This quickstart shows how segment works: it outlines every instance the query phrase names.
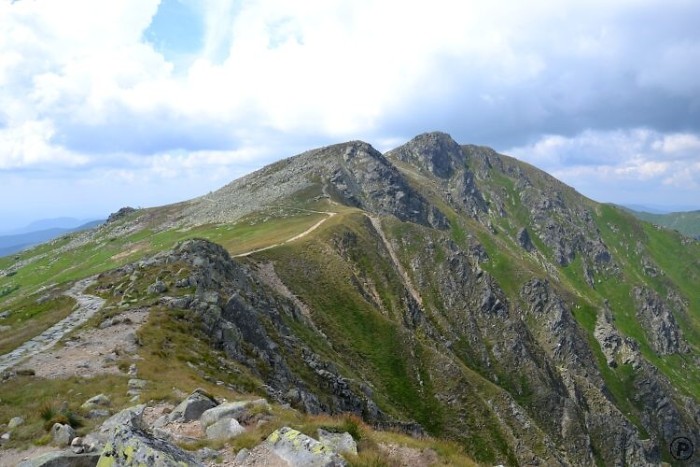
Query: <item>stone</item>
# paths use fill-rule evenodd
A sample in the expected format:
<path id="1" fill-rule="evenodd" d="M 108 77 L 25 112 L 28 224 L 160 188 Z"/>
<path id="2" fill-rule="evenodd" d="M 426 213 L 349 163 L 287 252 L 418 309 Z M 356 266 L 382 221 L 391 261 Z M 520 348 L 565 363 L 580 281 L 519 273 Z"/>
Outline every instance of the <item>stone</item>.
<path id="1" fill-rule="evenodd" d="M 178 405 L 168 416 L 169 421 L 183 421 L 185 422 L 199 419 L 205 411 L 214 407 L 217 406 L 217 402 L 210 396 L 200 389 L 197 389 Z"/>
<path id="2" fill-rule="evenodd" d="M 8 423 L 8 430 L 12 430 L 23 424 L 25 422 L 24 418 L 17 416 L 18 417 L 13 417 Z"/>
<path id="3" fill-rule="evenodd" d="M 71 450 L 76 454 L 80 454 L 84 452 L 83 442 L 83 438 L 81 437 L 75 437 L 71 442 Z"/>
<path id="4" fill-rule="evenodd" d="M 11 434 L 8 432 L 9 433 L 4 433 L 1 435 L 0 436 L 0 444 L 4 444 L 8 442 L 11 438 Z"/>
<path id="5" fill-rule="evenodd" d="M 194 455 L 201 462 L 208 462 L 216 459 L 221 456 L 220 452 L 208 447 L 204 447 L 204 448 L 197 450 Z"/>
<path id="6" fill-rule="evenodd" d="M 10 316 L 11 311 L 2 311 L 4 312 L 0 313 L 0 319 L 5 319 Z"/>
<path id="7" fill-rule="evenodd" d="M 333 433 L 319 428 L 317 431 L 319 442 L 331 450 L 343 454 L 348 453 L 354 455 L 358 454 L 356 442 L 350 434 L 346 432 L 342 433 Z"/>
<path id="8" fill-rule="evenodd" d="M 522 227 L 517 234 L 517 238 L 519 245 L 527 251 L 532 251 L 534 248 L 528 230 Z"/>
<path id="9" fill-rule="evenodd" d="M 240 401 L 221 404 L 206 411 L 201 415 L 200 420 L 203 427 L 208 427 L 223 418 L 234 418 L 238 419 L 252 407 L 259 406 L 269 406 L 265 398 L 252 401 Z"/>
<path id="10" fill-rule="evenodd" d="M 230 439 L 238 436 L 246 431 L 235 418 L 223 418 L 206 428 L 206 436 L 210 439 Z"/>
<path id="11" fill-rule="evenodd" d="M 109 397 L 103 394 L 99 394 L 89 399 L 84 403 L 80 406 L 84 410 L 90 410 L 95 409 L 99 407 L 107 407 L 112 403 Z"/>
<path id="12" fill-rule="evenodd" d="M 18 464 L 18 467 L 93 467 L 97 464 L 99 457 L 99 453 L 77 454 L 65 451 L 56 451 L 44 454 L 35 458 L 23 461 Z"/>
<path id="13" fill-rule="evenodd" d="M 122 410 L 105 421 L 100 427 L 99 434 L 105 440 L 107 435 L 112 432 L 113 429 L 118 426 L 126 426 L 135 428 L 144 429 L 143 414 L 146 406 L 142 404 Z"/>
<path id="14" fill-rule="evenodd" d="M 143 390 L 147 385 L 148 382 L 145 380 L 133 378 L 128 381 L 127 389 L 127 395 L 132 396 L 139 396 Z"/>
<path id="15" fill-rule="evenodd" d="M 167 285 L 162 281 L 159 280 L 149 286 L 147 290 L 148 294 L 160 294 L 166 292 L 168 289 Z"/>
<path id="16" fill-rule="evenodd" d="M 88 412 L 86 416 L 89 419 L 102 418 L 110 416 L 110 411 L 105 409 L 93 409 Z"/>
<path id="17" fill-rule="evenodd" d="M 72 441 L 76 436 L 75 430 L 69 425 L 65 424 L 55 423 L 51 429 L 51 433 L 53 440 L 54 444 L 60 447 L 65 447 L 69 446 Z"/>
<path id="18" fill-rule="evenodd" d="M 129 466 L 169 467 L 174 466 L 204 466 L 195 457 L 171 443 L 154 437 L 141 429 L 128 426 L 116 426 L 112 431 L 111 435 L 104 448 L 97 464 L 98 467 Z"/>
<path id="19" fill-rule="evenodd" d="M 324 467 L 331 467 L 348 466 L 347 462 L 337 453 L 331 450 L 318 441 L 298 431 L 288 427 L 283 427 L 271 433 L 265 442 L 266 446 L 277 455 L 293 466 Z"/>
<path id="20" fill-rule="evenodd" d="M 234 461 L 239 464 L 245 462 L 250 456 L 250 451 L 246 448 L 242 448 L 236 455 Z"/>

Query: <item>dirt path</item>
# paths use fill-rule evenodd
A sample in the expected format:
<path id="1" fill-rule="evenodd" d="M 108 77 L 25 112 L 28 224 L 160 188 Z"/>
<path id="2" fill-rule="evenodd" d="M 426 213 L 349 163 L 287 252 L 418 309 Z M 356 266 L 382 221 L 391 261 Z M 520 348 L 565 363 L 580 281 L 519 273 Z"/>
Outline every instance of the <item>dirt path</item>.
<path id="1" fill-rule="evenodd" d="M 95 296 L 83 294 L 84 290 L 95 280 L 91 277 L 77 282 L 66 294 L 76 300 L 76 310 L 68 316 L 40 334 L 21 345 L 13 351 L 0 357 L 0 373 L 16 365 L 25 359 L 38 354 L 51 348 L 68 332 L 83 324 L 99 310 L 104 303 L 103 299 Z"/>
<path id="2" fill-rule="evenodd" d="M 232 257 L 243 257 L 248 256 L 255 253 L 268 250 L 282 245 L 287 244 L 302 238 L 306 236 L 315 230 L 319 227 L 325 222 L 329 219 L 337 214 L 336 212 L 322 211 L 317 211 L 303 210 L 305 211 L 328 215 L 328 217 L 319 221 L 315 224 L 305 231 L 295 236 L 290 238 L 283 242 L 278 243 L 261 248 L 238 254 Z"/>

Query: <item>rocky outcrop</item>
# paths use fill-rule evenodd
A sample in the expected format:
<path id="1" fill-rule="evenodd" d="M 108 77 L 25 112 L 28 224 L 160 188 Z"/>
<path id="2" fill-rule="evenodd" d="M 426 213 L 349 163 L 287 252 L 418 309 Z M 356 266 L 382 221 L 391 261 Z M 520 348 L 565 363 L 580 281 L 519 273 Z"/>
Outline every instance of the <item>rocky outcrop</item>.
<path id="1" fill-rule="evenodd" d="M 488 206 L 476 184 L 474 174 L 468 167 L 469 159 L 462 147 L 458 144 L 447 134 L 439 132 L 420 134 L 407 143 L 387 153 L 386 157 L 393 161 L 398 161 L 415 168 L 422 173 L 434 176 L 447 195 L 449 201 L 461 210 L 475 217 L 488 210 Z"/>
<path id="2" fill-rule="evenodd" d="M 638 344 L 632 339 L 628 337 L 623 337 L 613 325 L 611 311 L 607 308 L 598 314 L 594 332 L 594 336 L 599 343 L 602 350 L 606 357 L 608 366 L 615 368 L 620 364 L 629 364 L 635 369 L 639 368 L 641 364 L 641 357 Z"/>
<path id="3" fill-rule="evenodd" d="M 688 346 L 684 339 L 671 310 L 667 303 L 656 292 L 644 287 L 635 287 L 632 293 L 634 299 L 637 306 L 637 316 L 647 336 L 649 343 L 656 352 L 661 355 L 667 355 L 677 353 L 684 353 L 688 351 Z"/>

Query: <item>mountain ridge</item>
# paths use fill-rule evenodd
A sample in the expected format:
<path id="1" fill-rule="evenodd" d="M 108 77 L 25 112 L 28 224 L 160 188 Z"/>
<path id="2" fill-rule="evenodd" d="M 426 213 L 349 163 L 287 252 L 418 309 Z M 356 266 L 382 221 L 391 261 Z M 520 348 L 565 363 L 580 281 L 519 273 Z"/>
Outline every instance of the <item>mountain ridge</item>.
<path id="1" fill-rule="evenodd" d="M 85 273 L 99 272 L 98 291 L 118 309 L 144 306 L 180 314 L 208 336 L 210 345 L 247 369 L 268 397 L 309 412 L 352 412 L 377 425 L 402 427 L 456 440 L 478 461 L 515 465 L 535 462 L 562 465 L 656 464 L 671 460 L 667 445 L 677 436 L 695 437 L 700 431 L 698 348 L 700 332 L 700 249 L 698 243 L 638 221 L 622 210 L 593 202 L 535 167 L 480 146 L 458 144 L 445 133 L 426 133 L 383 155 L 364 142 L 350 142 L 316 149 L 271 165 L 200 198 L 175 205 L 138 211 L 56 247 L 73 257 Z M 27 282 L 28 266 L 45 264 L 28 253 L 16 263 L 0 263 L 6 273 L 0 285 Z M 104 250 L 102 263 L 77 253 L 97 246 Z M 38 280 L 72 277 L 46 272 Z"/>

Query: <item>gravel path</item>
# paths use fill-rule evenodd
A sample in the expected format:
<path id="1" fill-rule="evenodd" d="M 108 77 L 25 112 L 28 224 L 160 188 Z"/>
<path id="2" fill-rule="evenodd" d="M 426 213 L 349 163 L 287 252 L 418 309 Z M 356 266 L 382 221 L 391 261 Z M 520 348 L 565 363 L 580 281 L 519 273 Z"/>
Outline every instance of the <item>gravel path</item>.
<path id="1" fill-rule="evenodd" d="M 26 342 L 10 353 L 0 356 L 0 373 L 16 365 L 21 361 L 51 348 L 67 333 L 84 323 L 98 311 L 104 303 L 103 299 L 95 296 L 83 294 L 84 290 L 95 280 L 91 277 L 77 282 L 66 294 L 77 301 L 76 310 L 68 316 L 37 336 Z"/>
<path id="2" fill-rule="evenodd" d="M 319 227 L 326 221 L 338 213 L 335 212 L 321 211 L 308 211 L 327 215 L 328 217 L 322 219 L 312 226 L 305 231 L 282 242 L 274 244 L 261 248 L 238 254 L 232 257 L 244 257 L 259 252 L 264 251 L 286 244 L 293 242 L 306 236 L 315 230 Z"/>

